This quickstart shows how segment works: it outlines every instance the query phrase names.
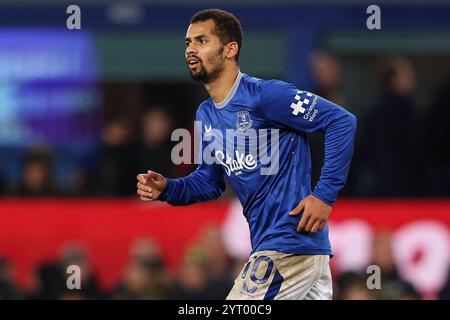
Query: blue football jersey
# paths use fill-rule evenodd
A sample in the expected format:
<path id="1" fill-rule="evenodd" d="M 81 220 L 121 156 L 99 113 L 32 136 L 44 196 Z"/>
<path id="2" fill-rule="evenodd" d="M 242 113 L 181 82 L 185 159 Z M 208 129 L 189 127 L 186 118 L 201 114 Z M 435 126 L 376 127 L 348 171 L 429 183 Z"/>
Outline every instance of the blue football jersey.
<path id="1" fill-rule="evenodd" d="M 225 191 L 225 180 L 229 181 L 242 205 L 244 214 L 249 224 L 253 252 L 267 250 L 296 254 L 332 254 L 328 233 L 328 224 L 322 230 L 315 233 L 297 232 L 296 229 L 302 215 L 290 216 L 289 212 L 304 198 L 312 194 L 331 206 L 336 200 L 338 192 L 344 185 L 348 174 L 353 148 L 356 125 L 356 117 L 343 108 L 315 94 L 297 89 L 294 85 L 278 80 L 264 80 L 239 73 L 227 99 L 218 104 L 210 98 L 199 105 L 196 115 L 196 126 L 201 140 L 200 163 L 195 171 L 188 176 L 178 179 L 168 179 L 168 185 L 159 198 L 173 205 L 185 205 L 215 199 Z M 311 184 L 311 161 L 307 133 L 321 131 L 325 136 L 325 157 L 319 181 L 312 191 Z"/>

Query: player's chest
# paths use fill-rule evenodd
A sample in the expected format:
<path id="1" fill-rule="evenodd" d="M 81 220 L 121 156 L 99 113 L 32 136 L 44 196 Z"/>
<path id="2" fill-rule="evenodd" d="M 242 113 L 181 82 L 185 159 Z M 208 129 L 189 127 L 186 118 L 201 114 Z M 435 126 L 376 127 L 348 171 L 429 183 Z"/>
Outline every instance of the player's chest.
<path id="1" fill-rule="evenodd" d="M 233 131 L 234 134 L 243 134 L 250 135 L 255 131 L 268 128 L 268 123 L 255 109 L 252 105 L 232 104 L 223 109 L 216 109 L 211 111 L 207 118 L 210 123 L 209 125 L 214 129 L 220 131 L 223 135 L 229 132 Z"/>

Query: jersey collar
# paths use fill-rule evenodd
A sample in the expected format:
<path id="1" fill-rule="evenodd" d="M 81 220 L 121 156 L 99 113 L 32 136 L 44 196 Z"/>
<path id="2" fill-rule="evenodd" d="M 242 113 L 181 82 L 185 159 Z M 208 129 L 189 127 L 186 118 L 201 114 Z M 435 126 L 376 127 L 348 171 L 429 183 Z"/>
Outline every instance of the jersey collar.
<path id="1" fill-rule="evenodd" d="M 238 87 L 239 87 L 240 81 L 244 74 L 239 70 L 238 73 L 237 77 L 230 91 L 227 96 L 223 101 L 219 103 L 215 103 L 213 99 L 212 99 L 214 104 L 216 108 L 221 109 L 225 107 L 231 100 L 234 96 L 237 91 Z"/>

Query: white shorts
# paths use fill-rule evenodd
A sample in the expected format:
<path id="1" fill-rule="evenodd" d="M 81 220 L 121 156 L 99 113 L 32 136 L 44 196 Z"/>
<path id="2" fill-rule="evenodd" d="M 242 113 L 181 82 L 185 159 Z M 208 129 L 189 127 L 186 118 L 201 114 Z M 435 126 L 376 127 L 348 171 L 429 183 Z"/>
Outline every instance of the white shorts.
<path id="1" fill-rule="evenodd" d="M 273 299 L 280 300 L 332 300 L 332 281 L 328 255 L 299 255 L 287 254 L 274 251 L 260 251 L 251 255 L 248 261 L 236 279 L 233 286 L 226 300 L 269 300 Z"/>

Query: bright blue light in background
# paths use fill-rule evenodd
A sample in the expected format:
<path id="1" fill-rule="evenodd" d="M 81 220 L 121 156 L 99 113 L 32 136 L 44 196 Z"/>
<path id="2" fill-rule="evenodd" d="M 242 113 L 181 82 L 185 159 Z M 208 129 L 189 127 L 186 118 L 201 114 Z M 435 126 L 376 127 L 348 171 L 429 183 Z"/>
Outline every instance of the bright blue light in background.
<path id="1" fill-rule="evenodd" d="M 100 72 L 96 56 L 94 41 L 89 33 L 80 31 L 75 32 L 66 30 L 42 28 L 0 28 L 0 170 L 12 180 L 18 181 L 21 170 L 23 152 L 31 147 L 39 145 L 49 146 L 53 151 L 56 174 L 59 180 L 64 180 L 68 172 L 79 166 L 88 166 L 99 145 L 102 116 L 102 96 L 98 84 Z"/>
<path id="2" fill-rule="evenodd" d="M 93 142 L 98 141 L 101 116 L 101 95 L 96 86 L 99 73 L 93 42 L 88 33 L 48 29 L 36 29 L 0 29 L 0 146 L 29 146 L 37 143 L 48 144 L 56 144 L 72 142 Z"/>

